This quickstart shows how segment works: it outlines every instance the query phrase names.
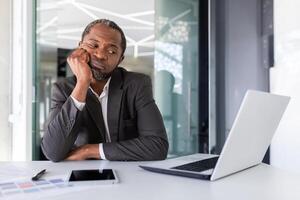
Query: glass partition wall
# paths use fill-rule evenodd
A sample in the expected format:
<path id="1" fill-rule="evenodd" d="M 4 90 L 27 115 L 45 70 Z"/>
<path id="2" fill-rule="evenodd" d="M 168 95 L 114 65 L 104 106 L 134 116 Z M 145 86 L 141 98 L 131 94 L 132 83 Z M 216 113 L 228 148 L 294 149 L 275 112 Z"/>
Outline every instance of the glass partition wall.
<path id="1" fill-rule="evenodd" d="M 72 73 L 67 65 L 66 60 L 68 53 L 78 46 L 82 31 L 89 22 L 99 18 L 108 18 L 119 24 L 125 33 L 128 45 L 125 55 L 125 59 L 120 65 L 128 70 L 148 74 L 152 79 L 154 97 L 163 117 L 170 145 L 169 156 L 175 156 L 205 151 L 207 138 L 207 111 L 201 110 L 201 106 L 207 107 L 208 95 L 201 91 L 206 91 L 207 80 L 204 84 L 201 78 L 209 76 L 201 71 L 206 65 L 201 66 L 199 47 L 199 29 L 199 0 L 129 0 L 125 1 L 111 0 L 100 1 L 88 0 L 75 0 L 71 1 L 65 0 L 37 0 L 36 49 L 35 87 L 36 91 L 36 103 L 34 107 L 34 136 L 36 144 L 33 159 L 41 159 L 39 144 L 44 132 L 44 123 L 47 118 L 50 107 L 51 85 L 60 78 L 72 75 Z M 201 137 L 205 139 L 201 143 Z"/>
<path id="2" fill-rule="evenodd" d="M 198 137 L 199 133 L 198 105 L 199 99 L 198 84 L 199 80 L 198 43 L 198 9 L 199 5 L 198 1 L 184 1 L 162 0 L 157 0 L 155 6 L 155 21 L 156 25 L 155 34 L 154 75 L 154 81 L 155 99 L 162 114 L 167 132 L 170 145 L 169 150 L 170 155 L 177 155 L 188 154 L 198 152 L 198 147 L 199 141 Z"/>

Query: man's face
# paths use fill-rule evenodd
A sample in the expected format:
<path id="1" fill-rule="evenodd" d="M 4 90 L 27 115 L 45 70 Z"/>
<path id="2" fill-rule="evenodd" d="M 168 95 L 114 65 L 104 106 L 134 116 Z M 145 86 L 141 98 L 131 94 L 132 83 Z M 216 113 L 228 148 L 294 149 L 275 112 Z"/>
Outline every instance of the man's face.
<path id="1" fill-rule="evenodd" d="M 90 59 L 89 64 L 92 70 L 93 75 L 94 79 L 99 80 L 97 81 L 105 80 L 110 77 L 113 71 L 123 59 L 122 49 L 121 44 L 121 35 L 118 31 L 111 28 L 103 24 L 97 24 L 92 27 L 89 33 L 84 37 L 82 42 L 80 42 L 80 47 L 85 49 L 90 55 Z"/>

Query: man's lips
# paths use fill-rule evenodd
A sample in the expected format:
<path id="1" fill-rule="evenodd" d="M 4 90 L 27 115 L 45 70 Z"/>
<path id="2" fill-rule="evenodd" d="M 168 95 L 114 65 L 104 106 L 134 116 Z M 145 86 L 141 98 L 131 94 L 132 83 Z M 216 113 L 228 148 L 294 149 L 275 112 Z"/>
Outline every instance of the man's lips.
<path id="1" fill-rule="evenodd" d="M 104 70 L 105 68 L 106 67 L 102 64 L 96 61 L 91 60 L 90 62 L 91 66 L 92 67 L 97 69 Z"/>

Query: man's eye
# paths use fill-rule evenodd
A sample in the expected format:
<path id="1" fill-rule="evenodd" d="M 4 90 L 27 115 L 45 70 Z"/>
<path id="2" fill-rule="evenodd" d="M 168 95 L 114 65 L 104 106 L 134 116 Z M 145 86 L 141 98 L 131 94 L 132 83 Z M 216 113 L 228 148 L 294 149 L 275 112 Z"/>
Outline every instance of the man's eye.
<path id="1" fill-rule="evenodd" d="M 96 44 L 88 44 L 89 47 L 93 49 L 98 47 L 98 45 Z"/>
<path id="2" fill-rule="evenodd" d="M 112 50 L 108 50 L 108 53 L 111 54 L 115 54 L 116 52 Z"/>

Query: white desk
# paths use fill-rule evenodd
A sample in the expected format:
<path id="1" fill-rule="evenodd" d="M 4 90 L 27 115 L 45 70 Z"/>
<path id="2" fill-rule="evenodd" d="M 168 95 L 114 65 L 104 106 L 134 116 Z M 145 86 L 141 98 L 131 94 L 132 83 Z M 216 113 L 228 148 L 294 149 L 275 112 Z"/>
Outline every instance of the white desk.
<path id="1" fill-rule="evenodd" d="M 178 199 L 182 200 L 193 199 L 202 200 L 223 199 L 230 200 L 234 199 L 241 200 L 264 200 L 268 199 L 273 200 L 281 200 L 300 199 L 300 174 L 294 174 L 263 164 L 219 180 L 212 182 L 201 180 L 174 176 L 154 173 L 146 171 L 138 167 L 138 165 L 146 162 L 123 162 L 91 161 L 69 162 L 54 163 L 46 161 L 36 161 L 32 162 L 0 162 L 0 170 L 13 166 L 21 167 L 30 170 L 36 170 L 45 168 L 49 171 L 46 176 L 50 177 L 54 175 L 61 175 L 68 174 L 71 169 L 81 169 L 98 168 L 103 165 L 107 168 L 112 168 L 116 170 L 120 180 L 119 184 L 98 187 L 86 190 L 86 192 L 79 192 L 64 194 L 54 199 L 83 200 L 88 200 L 97 199 L 106 200 L 110 199 L 119 200 L 150 200 L 154 199 L 161 200 L 168 199 L 173 200 Z M 49 199 L 53 200 L 53 198 L 42 198 Z"/>

